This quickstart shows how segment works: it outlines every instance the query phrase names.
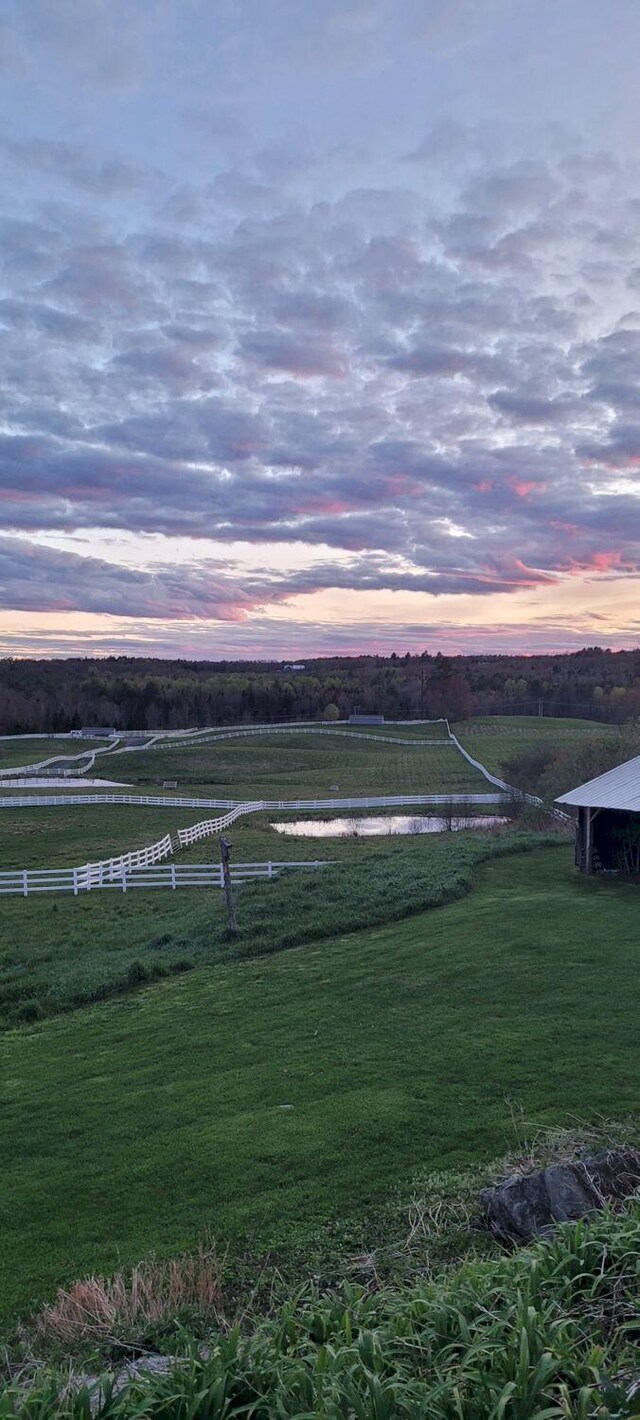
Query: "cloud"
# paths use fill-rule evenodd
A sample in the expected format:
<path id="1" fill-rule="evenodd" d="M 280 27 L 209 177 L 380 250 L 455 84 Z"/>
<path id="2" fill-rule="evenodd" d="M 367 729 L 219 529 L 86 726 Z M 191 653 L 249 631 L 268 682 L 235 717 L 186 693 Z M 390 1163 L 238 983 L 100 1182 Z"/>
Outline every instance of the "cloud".
<path id="1" fill-rule="evenodd" d="M 566 398 L 549 399 L 522 391 L 497 390 L 488 397 L 488 404 L 499 413 L 519 423 L 549 426 L 564 422 L 576 412 L 577 401 Z"/>
<path id="2" fill-rule="evenodd" d="M 3 607 L 29 611 L 60 612 L 81 611 L 91 614 L 171 620 L 242 621 L 266 596 L 251 595 L 223 570 L 205 563 L 189 568 L 159 566 L 151 572 L 113 564 L 101 559 L 62 552 L 14 538 L 0 537 L 0 600 Z"/>
<path id="3" fill-rule="evenodd" d="M 0 507 L 7 534 L 101 529 L 193 539 L 193 569 L 123 575 L 105 562 L 82 589 L 88 562 L 50 565 L 49 582 L 64 604 L 144 617 L 254 617 L 257 607 L 331 588 L 483 596 L 548 586 L 575 571 L 607 567 L 621 577 L 638 564 L 638 502 L 631 477 L 640 460 L 640 434 L 636 419 L 640 332 L 611 313 L 627 309 L 635 257 L 627 242 L 630 185 L 614 163 L 492 159 L 490 143 L 474 141 L 472 155 L 448 173 L 447 197 L 437 211 L 421 173 L 451 144 L 464 149 L 466 132 L 446 130 L 414 162 L 402 164 L 402 185 L 352 186 L 316 201 L 305 175 L 318 156 L 301 140 L 276 150 L 257 140 L 246 162 L 232 122 L 237 166 L 174 184 L 148 164 L 98 165 L 92 178 L 86 148 L 21 140 L 4 145 L 9 156 L 40 173 L 51 159 L 53 184 L 74 182 L 81 204 L 78 217 L 54 200 L 4 224 L 9 296 L 0 302 L 0 366 L 6 401 L 0 438 Z M 229 543 L 329 545 L 337 557 L 300 572 L 238 582 L 201 562 L 197 543 L 203 538 Z M 34 580 L 11 562 L 4 595 L 26 609 L 46 593 L 33 554 Z M 376 6 L 360 20 L 368 36 L 388 21 Z M 609 291 L 626 293 L 610 310 Z"/>

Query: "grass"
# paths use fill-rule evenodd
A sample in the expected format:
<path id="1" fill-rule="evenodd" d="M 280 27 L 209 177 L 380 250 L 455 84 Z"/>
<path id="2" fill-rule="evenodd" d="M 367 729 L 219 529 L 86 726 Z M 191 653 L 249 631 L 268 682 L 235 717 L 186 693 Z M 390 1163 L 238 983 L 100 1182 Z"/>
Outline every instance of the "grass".
<path id="1" fill-rule="evenodd" d="M 598 722 L 581 719 L 561 718 L 493 716 L 475 718 L 456 724 L 453 728 L 461 744 L 492 773 L 502 775 L 510 761 L 518 755 L 539 748 L 562 749 L 583 741 L 616 738 L 617 728 Z"/>
<path id="2" fill-rule="evenodd" d="M 135 891 L 125 896 L 116 889 L 81 895 L 12 897 L 3 902 L 5 930 L 0 951 L 0 1026 L 27 1021 L 128 991 L 150 979 L 233 955 L 257 955 L 401 917 L 447 899 L 469 886 L 473 866 L 489 854 L 511 850 L 519 840 L 516 835 L 457 835 L 452 843 L 447 835 L 431 838 L 323 841 L 282 837 L 271 829 L 267 820 L 249 820 L 233 832 L 235 862 L 332 858 L 336 867 L 282 876 L 275 882 L 256 882 L 235 888 L 242 932 L 236 944 L 229 941 L 224 901 L 220 891 Z M 218 856 L 218 843 L 214 840 L 198 844 L 179 856 L 202 862 Z M 331 873 L 329 892 L 323 874 Z"/>
<path id="3" fill-rule="evenodd" d="M 190 825 L 208 814 L 205 810 L 156 808 L 125 805 L 83 806 L 41 807 L 6 810 L 0 813 L 0 869 L 43 868 L 79 865 L 88 861 L 95 861 L 149 845 L 170 831 Z"/>
<path id="4" fill-rule="evenodd" d="M 288 1417 L 373 1420 L 560 1420 L 637 1420 L 637 1273 L 640 1262 L 640 1214 L 637 1207 L 625 1215 L 562 1227 L 554 1238 L 511 1256 L 489 1261 L 471 1261 L 448 1276 L 398 1290 L 387 1288 L 374 1294 L 348 1285 L 326 1296 L 310 1287 L 293 1297 L 268 1321 L 247 1329 L 214 1329 L 204 1353 L 184 1335 L 179 1354 L 165 1375 L 129 1372 L 119 1393 L 108 1376 L 90 1386 L 80 1372 L 71 1385 L 68 1368 L 39 1377 L 27 1397 L 28 1376 L 7 1388 L 0 1414 L 19 1420 L 84 1420 L 90 1415 L 118 1420 L 146 1416 L 161 1420 L 208 1420 L 221 1416 L 249 1420 L 284 1420 Z"/>
<path id="5" fill-rule="evenodd" d="M 342 736 L 300 734 L 290 733 L 242 737 L 190 747 L 159 748 L 115 757 L 110 762 L 110 777 L 121 777 L 140 785 L 157 784 L 166 779 L 178 779 L 179 791 L 192 784 L 205 787 L 211 797 L 285 799 L 304 797 L 330 797 L 335 791 L 344 796 L 403 793 L 482 792 L 487 781 L 464 760 L 453 744 L 435 744 L 433 748 L 413 745 L 407 735 L 407 747 L 362 739 Z"/>
<path id="6" fill-rule="evenodd" d="M 97 748 L 101 742 L 97 741 L 85 741 L 42 737 L 33 739 L 0 740 L 0 769 L 30 765 L 54 756 L 74 756 L 83 751 Z"/>
<path id="7" fill-rule="evenodd" d="M 2 1172 L 0 1190 L 6 1275 L 1 1304 L 7 1319 L 76 1277 L 133 1263 L 154 1249 L 163 1257 L 193 1246 L 206 1227 L 231 1248 L 277 1246 L 306 1229 L 365 1212 L 418 1168 L 448 1172 L 502 1154 L 509 1135 L 509 1099 L 542 1124 L 559 1124 L 576 1115 L 587 1121 L 637 1109 L 637 888 L 620 882 L 580 880 L 571 870 L 569 849 L 546 848 L 484 864 L 473 893 L 436 911 L 268 957 L 221 963 L 131 996 L 4 1036 Z"/>

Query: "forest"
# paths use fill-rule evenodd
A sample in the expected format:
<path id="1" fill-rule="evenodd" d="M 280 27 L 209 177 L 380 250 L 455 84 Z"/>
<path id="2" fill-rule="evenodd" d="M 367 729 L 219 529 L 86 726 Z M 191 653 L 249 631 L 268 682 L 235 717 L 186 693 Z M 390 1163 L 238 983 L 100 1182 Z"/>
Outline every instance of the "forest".
<path id="1" fill-rule="evenodd" d="M 98 725 L 120 729 L 168 729 L 240 723 L 266 723 L 346 716 L 356 711 L 382 714 L 388 719 L 446 717 L 458 722 L 473 714 L 535 714 L 580 717 L 620 724 L 640 716 L 640 649 L 616 652 L 592 646 L 571 654 L 520 656 L 449 656 L 431 654 L 324 658 L 307 660 L 301 670 L 277 662 L 190 661 L 122 657 L 51 659 L 3 659 L 0 663 L 0 734 L 58 732 Z"/>

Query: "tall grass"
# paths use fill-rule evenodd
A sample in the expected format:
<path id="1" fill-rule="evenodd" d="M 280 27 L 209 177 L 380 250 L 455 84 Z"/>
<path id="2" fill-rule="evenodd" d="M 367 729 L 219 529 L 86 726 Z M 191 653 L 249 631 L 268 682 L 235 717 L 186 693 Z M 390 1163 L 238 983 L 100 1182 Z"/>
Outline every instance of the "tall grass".
<path id="1" fill-rule="evenodd" d="M 207 1238 L 196 1251 L 166 1260 L 149 1259 L 135 1266 L 128 1274 L 120 1271 L 108 1279 L 94 1275 L 76 1282 L 68 1289 L 59 1289 L 53 1302 L 43 1308 L 36 1318 L 35 1330 L 38 1340 L 48 1346 L 67 1346 L 73 1351 L 86 1342 L 115 1344 L 133 1338 L 138 1342 L 150 1331 L 174 1320 L 177 1315 L 193 1312 L 201 1319 L 213 1320 L 222 1310 L 221 1261 L 213 1244 Z"/>

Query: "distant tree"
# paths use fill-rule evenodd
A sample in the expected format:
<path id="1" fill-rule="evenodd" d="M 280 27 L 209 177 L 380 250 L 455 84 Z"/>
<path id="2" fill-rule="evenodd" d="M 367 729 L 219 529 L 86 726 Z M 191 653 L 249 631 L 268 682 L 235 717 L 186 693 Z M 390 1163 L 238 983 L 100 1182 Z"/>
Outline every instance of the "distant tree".
<path id="1" fill-rule="evenodd" d="M 326 721 L 337 721 L 339 718 L 339 708 L 335 703 L 331 702 L 325 706 L 323 713 L 323 719 Z"/>

